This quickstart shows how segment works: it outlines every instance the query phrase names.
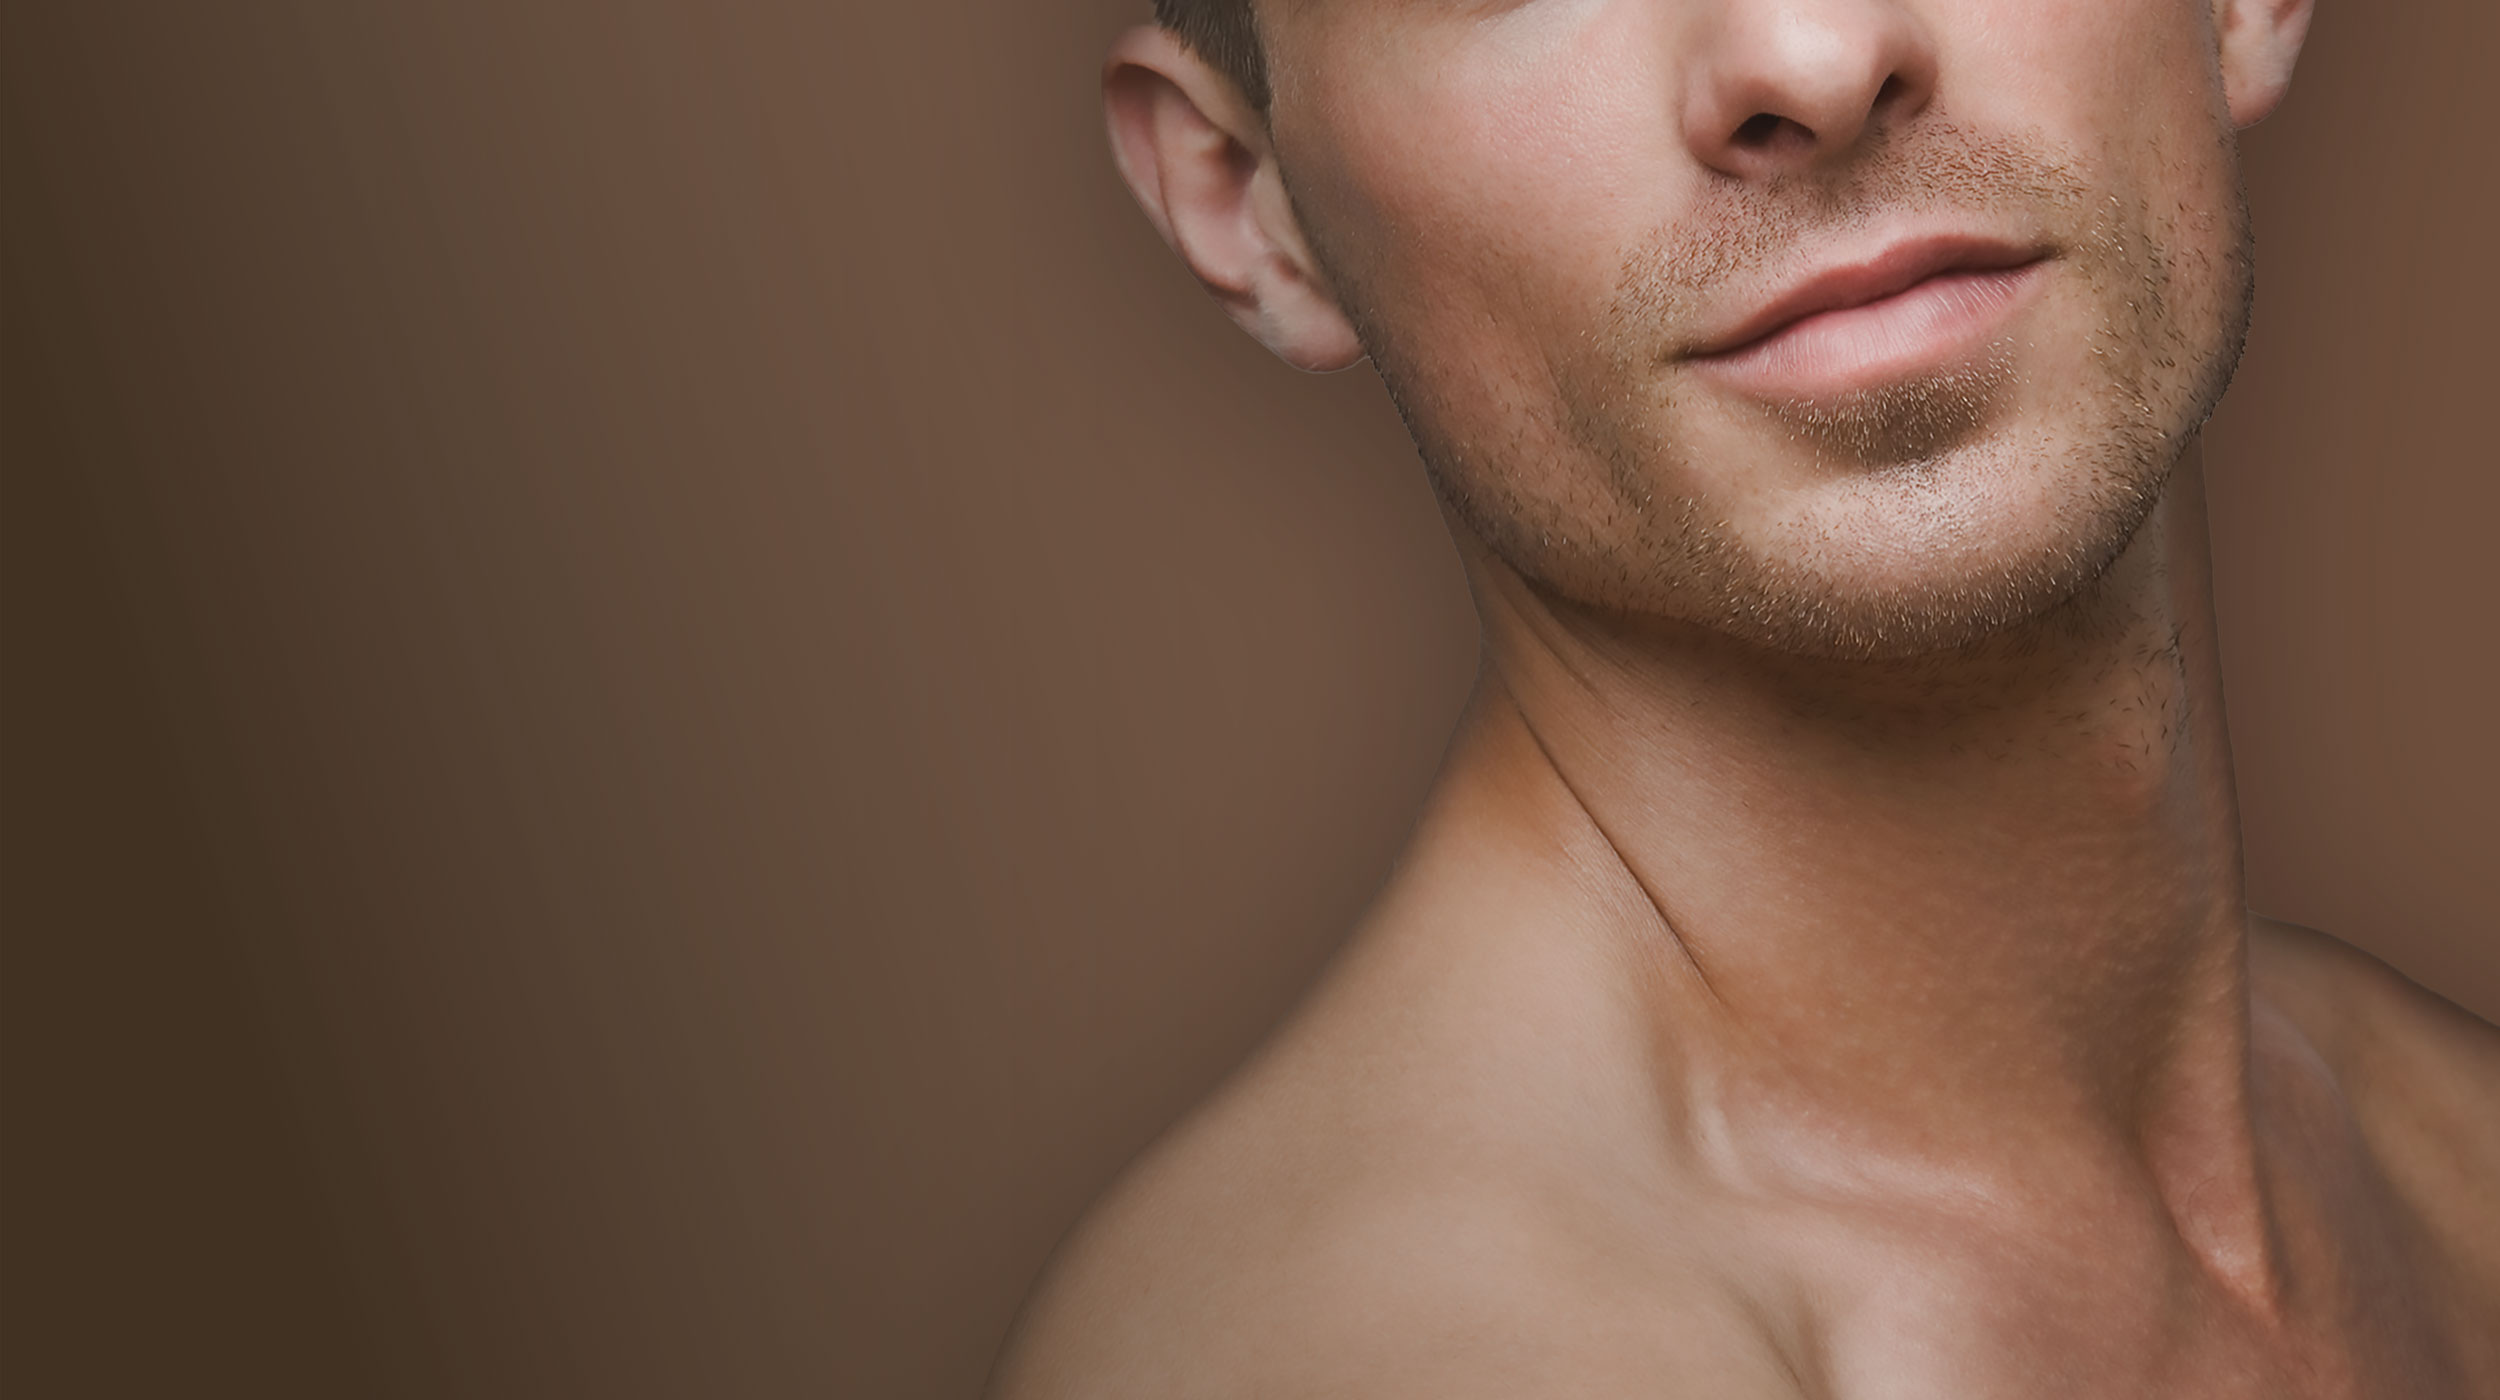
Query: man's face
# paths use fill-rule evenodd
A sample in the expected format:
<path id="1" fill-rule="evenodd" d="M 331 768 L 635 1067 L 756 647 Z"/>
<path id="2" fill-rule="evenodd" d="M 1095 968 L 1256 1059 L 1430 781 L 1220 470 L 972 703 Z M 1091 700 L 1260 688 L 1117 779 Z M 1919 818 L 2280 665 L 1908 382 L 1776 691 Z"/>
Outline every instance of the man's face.
<path id="1" fill-rule="evenodd" d="M 1303 229 L 1457 514 L 1503 562 L 1551 592 L 1589 606 L 1693 621 L 1777 648 L 1833 656 L 1903 656 L 1969 642 L 2056 606 L 2105 569 L 2141 525 L 2182 445 L 2226 385 L 2244 326 L 2250 273 L 2212 10 L 2198 0 L 1291 0 L 1263 11 L 1275 79 L 1272 138 Z"/>

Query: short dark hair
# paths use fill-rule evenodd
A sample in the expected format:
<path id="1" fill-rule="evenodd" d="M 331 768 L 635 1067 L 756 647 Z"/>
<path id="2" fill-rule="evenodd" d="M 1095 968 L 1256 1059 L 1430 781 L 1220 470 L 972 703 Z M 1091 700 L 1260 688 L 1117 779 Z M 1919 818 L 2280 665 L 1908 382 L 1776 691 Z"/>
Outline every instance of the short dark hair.
<path id="1" fill-rule="evenodd" d="M 1252 0 L 1153 0 L 1156 21 L 1177 36 L 1202 59 L 1231 79 L 1259 112 L 1267 112 L 1271 94 Z"/>

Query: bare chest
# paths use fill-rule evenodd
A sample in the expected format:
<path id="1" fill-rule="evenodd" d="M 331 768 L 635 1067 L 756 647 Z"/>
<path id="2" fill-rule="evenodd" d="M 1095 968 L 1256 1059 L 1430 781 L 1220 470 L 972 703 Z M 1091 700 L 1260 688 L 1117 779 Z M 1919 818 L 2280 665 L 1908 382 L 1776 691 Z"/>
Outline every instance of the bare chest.
<path id="1" fill-rule="evenodd" d="M 2500 1395 L 2500 1374 L 2475 1375 L 2475 1349 L 2450 1333 L 2451 1315 L 2417 1278 L 2321 1279 L 2293 1295 L 2274 1316 L 2255 1316 L 2189 1265 L 2118 1267 L 2075 1261 L 1990 1257 L 1988 1250 L 1927 1250 L 1847 1260 L 1802 1294 L 1812 1299 L 1813 1392 L 1838 1400 L 1898 1400 L 1945 1395 L 1981 1400 L 2055 1395 L 2082 1400 L 2453 1400 Z"/>

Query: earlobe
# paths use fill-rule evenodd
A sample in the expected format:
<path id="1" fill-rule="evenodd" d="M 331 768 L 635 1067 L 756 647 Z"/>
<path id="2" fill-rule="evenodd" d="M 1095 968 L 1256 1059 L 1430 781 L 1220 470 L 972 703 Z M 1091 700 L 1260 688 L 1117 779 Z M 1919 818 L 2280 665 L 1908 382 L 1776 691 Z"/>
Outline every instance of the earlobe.
<path id="1" fill-rule="evenodd" d="M 1260 324 L 1243 323 L 1263 344 L 1294 367 L 1318 374 L 1345 369 L 1365 359 L 1365 350 L 1307 242 L 1278 165 L 1270 158 L 1253 174 L 1252 211 L 1270 245 L 1272 265 L 1258 296 Z"/>
<path id="2" fill-rule="evenodd" d="M 1359 339 L 1332 296 L 1301 234 L 1259 115 L 1233 85 L 1160 27 L 1143 26 L 1121 36 L 1107 62 L 1103 82 L 1107 125 L 1116 162 L 1151 223 L 1237 323 L 1297 369 L 1324 371 L 1344 368 L 1363 358 Z"/>
<path id="3" fill-rule="evenodd" d="M 2216 0 L 2216 18 L 2225 98 L 2234 124 L 2242 128 L 2256 124 L 2277 108 L 2286 92 L 2313 13 L 2313 0 Z"/>

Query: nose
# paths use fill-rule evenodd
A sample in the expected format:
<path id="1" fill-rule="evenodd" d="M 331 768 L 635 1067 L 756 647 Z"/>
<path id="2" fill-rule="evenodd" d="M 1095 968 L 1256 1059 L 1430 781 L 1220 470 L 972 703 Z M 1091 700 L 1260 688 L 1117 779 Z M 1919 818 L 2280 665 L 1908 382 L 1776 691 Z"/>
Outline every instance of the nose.
<path id="1" fill-rule="evenodd" d="M 1801 173 L 1839 162 L 1886 122 L 1898 122 L 1925 106 L 1933 97 L 1937 66 L 1935 48 L 1925 25 L 1900 0 L 1722 0 L 1708 8 L 1686 48 L 1684 127 L 1687 144 L 1703 165 L 1739 178 L 1758 179 Z"/>

